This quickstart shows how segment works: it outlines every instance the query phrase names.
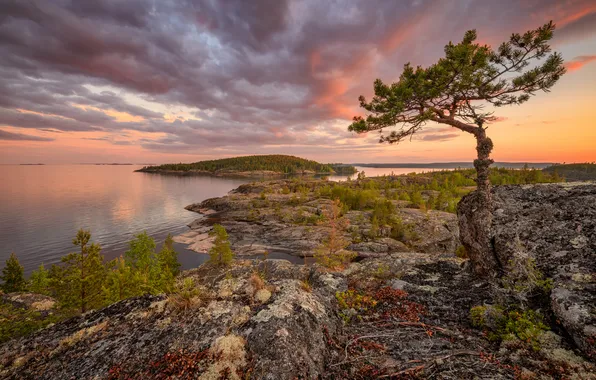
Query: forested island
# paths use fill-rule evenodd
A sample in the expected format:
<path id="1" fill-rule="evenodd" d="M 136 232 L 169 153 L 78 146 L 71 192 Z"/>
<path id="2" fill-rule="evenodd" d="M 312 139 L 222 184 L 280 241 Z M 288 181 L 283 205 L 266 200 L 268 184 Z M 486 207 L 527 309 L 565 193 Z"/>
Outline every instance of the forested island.
<path id="1" fill-rule="evenodd" d="M 308 175 L 320 174 L 324 175 L 335 174 L 353 174 L 357 172 L 353 166 L 341 164 L 322 164 L 318 162 L 288 155 L 255 155 L 251 156 L 246 156 L 204 161 L 192 163 L 165 164 L 157 166 L 146 166 L 136 171 L 139 172 L 186 175 L 197 174 L 213 175 L 215 176 L 272 177 L 287 175 Z"/>

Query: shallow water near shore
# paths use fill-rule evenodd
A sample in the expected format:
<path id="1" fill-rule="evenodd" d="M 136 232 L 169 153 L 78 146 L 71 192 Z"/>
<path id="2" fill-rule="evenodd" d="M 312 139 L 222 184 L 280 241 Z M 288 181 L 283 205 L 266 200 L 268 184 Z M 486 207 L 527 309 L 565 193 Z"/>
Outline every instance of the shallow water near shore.
<path id="1" fill-rule="evenodd" d="M 175 235 L 188 231 L 187 224 L 200 216 L 195 213 L 185 210 L 185 206 L 213 197 L 222 196 L 242 184 L 256 180 L 245 178 L 224 178 L 205 176 L 169 176 L 133 172 L 142 165 L 0 165 L 0 260 L 2 264 L 14 251 L 28 274 L 42 263 L 46 266 L 60 262 L 60 257 L 76 250 L 71 241 L 80 227 L 91 230 L 93 240 L 101 245 L 103 253 L 109 260 L 125 252 L 128 243 L 136 234 L 146 231 L 160 246 L 168 233 Z M 182 243 L 175 246 L 184 269 L 194 268 L 206 260 L 209 256 L 188 250 Z M 381 169 L 363 168 L 368 176 L 429 170 L 413 169 Z M 284 258 L 296 263 L 302 263 L 304 259 L 273 251 L 268 258 Z M 330 180 L 345 180 L 348 176 L 332 176 Z"/>

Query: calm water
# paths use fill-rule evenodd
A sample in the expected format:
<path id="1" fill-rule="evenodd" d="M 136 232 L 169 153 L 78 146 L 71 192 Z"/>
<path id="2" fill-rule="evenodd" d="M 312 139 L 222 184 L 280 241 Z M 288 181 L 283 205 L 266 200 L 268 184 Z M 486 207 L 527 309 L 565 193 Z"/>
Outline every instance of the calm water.
<path id="1" fill-rule="evenodd" d="M 160 245 L 168 233 L 178 234 L 187 230 L 186 225 L 200 215 L 184 210 L 185 206 L 212 197 L 222 196 L 231 190 L 248 181 L 243 179 L 228 179 L 198 176 L 180 177 L 133 172 L 141 166 L 85 165 L 56 165 L 34 166 L 0 165 L 0 267 L 13 251 L 29 273 L 43 263 L 47 266 L 60 261 L 60 257 L 75 250 L 71 242 L 79 228 L 90 229 L 93 241 L 101 244 L 103 254 L 108 258 L 116 257 L 127 249 L 127 244 L 136 234 L 146 231 Z M 206 256 L 186 249 L 184 245 L 176 244 L 180 261 L 185 269 L 195 267 L 206 260 Z M 363 168 L 368 176 L 408 173 L 422 169 L 391 169 Z M 331 180 L 344 180 L 348 177 L 334 176 Z"/>
<path id="2" fill-rule="evenodd" d="M 184 210 L 184 206 L 212 197 L 221 196 L 247 181 L 239 179 L 225 179 L 209 177 L 177 177 L 133 172 L 139 166 L 59 165 L 33 166 L 16 166 L 0 165 L 0 259 L 2 264 L 14 251 L 28 273 L 42 263 L 46 265 L 59 262 L 61 256 L 73 251 L 72 240 L 79 228 L 91 229 L 93 241 L 100 243 L 105 257 L 111 258 L 123 253 L 134 235 L 146 231 L 160 244 L 168 233 L 178 234 L 187 230 L 186 224 L 197 218 L 198 214 Z M 194 267 L 204 261 L 205 255 L 185 250 L 183 246 L 177 246 L 184 268 Z"/>

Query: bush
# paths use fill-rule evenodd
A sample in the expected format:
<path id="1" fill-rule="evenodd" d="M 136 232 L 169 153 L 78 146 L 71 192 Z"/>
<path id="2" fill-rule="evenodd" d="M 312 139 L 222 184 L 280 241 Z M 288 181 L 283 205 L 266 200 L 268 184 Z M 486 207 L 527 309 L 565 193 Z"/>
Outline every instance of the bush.
<path id="1" fill-rule="evenodd" d="M 13 252 L 10 257 L 6 262 L 5 266 L 2 270 L 2 274 L 0 278 L 2 281 L 1 289 L 7 293 L 13 292 L 17 292 L 25 290 L 27 284 L 24 275 L 24 268 L 19 262 L 15 254 Z"/>
<path id="2" fill-rule="evenodd" d="M 198 287 L 193 278 L 187 277 L 176 284 L 174 292 L 168 296 L 167 303 L 175 311 L 184 313 L 185 312 L 202 305 L 207 298 L 204 292 Z"/>
<path id="3" fill-rule="evenodd" d="M 28 310 L 10 305 L 6 303 L 0 303 L 0 343 L 16 338 L 28 335 L 51 324 L 66 318 L 66 315 L 58 314 L 42 313 L 32 310 Z"/>
<path id="4" fill-rule="evenodd" d="M 479 328 L 483 329 L 488 339 L 494 341 L 518 340 L 526 344 L 531 348 L 537 352 L 540 348 L 539 337 L 544 332 L 549 330 L 548 326 L 543 323 L 543 318 L 541 314 L 533 310 L 520 311 L 516 310 L 505 311 L 501 306 L 475 306 L 470 311 L 470 319 L 473 326 Z"/>
<path id="5" fill-rule="evenodd" d="M 227 266 L 231 264 L 234 258 L 234 254 L 230 247 L 230 243 L 228 239 L 228 235 L 224 227 L 218 224 L 215 224 L 211 233 L 210 234 L 215 237 L 214 245 L 209 251 L 210 258 L 209 261 L 212 264 L 222 266 Z"/>

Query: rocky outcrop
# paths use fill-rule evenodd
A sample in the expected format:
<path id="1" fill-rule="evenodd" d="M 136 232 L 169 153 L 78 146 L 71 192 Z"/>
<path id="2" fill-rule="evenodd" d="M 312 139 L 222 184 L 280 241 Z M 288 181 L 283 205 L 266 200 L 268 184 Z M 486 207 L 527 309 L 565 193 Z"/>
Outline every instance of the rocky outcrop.
<path id="1" fill-rule="evenodd" d="M 501 186 L 493 188 L 494 209 L 491 229 L 492 233 L 492 247 L 486 247 L 485 255 L 492 255 L 499 264 L 502 272 L 505 276 L 514 271 L 520 257 L 535 263 L 537 270 L 546 278 L 551 279 L 550 306 L 556 318 L 586 355 L 592 358 L 596 357 L 596 277 L 596 183 L 568 183 L 513 186 Z M 471 196 L 467 196 L 461 201 L 458 211 L 464 221 L 460 226 L 463 240 L 474 242 L 473 227 L 465 224 L 466 217 L 475 211 Z"/>
<path id="2" fill-rule="evenodd" d="M 239 256 L 261 255 L 265 252 L 281 252 L 296 256 L 311 256 L 329 234 L 328 228 L 319 222 L 323 211 L 331 205 L 331 199 L 318 195 L 316 189 L 329 183 L 323 180 L 308 180 L 301 193 L 291 193 L 292 180 L 262 182 L 242 185 L 225 197 L 208 199 L 200 203 L 187 206 L 187 210 L 198 212 L 205 216 L 189 224 L 190 231 L 174 238 L 177 242 L 188 244 L 190 249 L 204 253 L 213 245 L 209 233 L 214 223 L 222 224 L 227 230 L 233 250 Z M 349 226 L 344 233 L 344 238 L 353 243 L 348 248 L 362 258 L 383 256 L 393 252 L 406 252 L 410 251 L 434 253 L 454 253 L 459 244 L 457 217 L 453 214 L 433 210 L 426 212 L 416 209 L 407 208 L 395 200 L 395 215 L 400 219 L 404 230 L 397 239 L 387 226 L 378 226 L 375 236 L 371 236 L 372 225 L 371 220 L 372 211 L 360 210 L 352 210 L 345 215 L 349 222 Z"/>
<path id="3" fill-rule="evenodd" d="M 481 331 L 471 328 L 468 318 L 470 307 L 493 303 L 489 285 L 466 270 L 462 260 L 452 256 L 423 253 L 403 252 L 353 263 L 342 272 L 328 273 L 319 266 L 294 265 L 284 260 L 238 260 L 229 268 L 219 268 L 205 264 L 182 275 L 179 290 L 171 295 L 145 296 L 122 301 L 100 310 L 90 312 L 47 328 L 29 337 L 10 341 L 0 346 L 0 379 L 11 379 L 297 379 L 450 378 L 504 379 L 523 378 L 549 378 L 556 373 L 565 378 L 588 379 L 594 377 L 594 366 L 573 353 L 564 338 L 550 332 L 542 338 L 544 347 L 536 352 L 520 343 L 499 345 L 488 341 Z"/>
<path id="4" fill-rule="evenodd" d="M 192 292 L 167 296 L 145 296 L 123 301 L 52 326 L 26 339 L 14 340 L 0 346 L 0 378 L 7 379 L 194 378 L 205 379 L 238 379 L 246 373 L 257 379 L 275 379 L 314 378 L 322 373 L 330 356 L 325 334 L 336 336 L 341 322 L 335 311 L 335 292 L 345 290 L 346 282 L 342 276 L 329 274 L 282 260 L 238 261 L 229 269 L 216 268 L 205 265 L 185 273 L 181 282 L 192 281 Z M 254 280 L 260 275 L 265 280 Z M 302 284 L 308 280 L 308 289 Z"/>

